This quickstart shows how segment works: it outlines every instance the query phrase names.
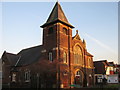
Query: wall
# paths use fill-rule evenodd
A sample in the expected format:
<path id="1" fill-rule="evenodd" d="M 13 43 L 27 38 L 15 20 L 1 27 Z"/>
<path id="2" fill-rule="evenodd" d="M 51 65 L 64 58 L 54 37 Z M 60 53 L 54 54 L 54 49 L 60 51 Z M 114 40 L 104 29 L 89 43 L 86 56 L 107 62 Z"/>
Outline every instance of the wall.
<path id="1" fill-rule="evenodd" d="M 109 75 L 107 81 L 107 83 L 118 83 L 119 82 L 118 79 L 118 74 L 113 74 L 115 75 Z"/>

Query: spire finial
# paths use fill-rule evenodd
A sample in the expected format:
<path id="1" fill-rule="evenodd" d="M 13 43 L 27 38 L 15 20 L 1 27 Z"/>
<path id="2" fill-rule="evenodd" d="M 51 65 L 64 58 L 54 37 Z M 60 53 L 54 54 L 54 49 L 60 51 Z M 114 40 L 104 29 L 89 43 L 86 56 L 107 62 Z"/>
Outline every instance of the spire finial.
<path id="1" fill-rule="evenodd" d="M 76 34 L 78 34 L 78 30 L 76 30 Z"/>
<path id="2" fill-rule="evenodd" d="M 83 43 L 85 46 L 86 48 L 86 42 L 83 38 Z"/>

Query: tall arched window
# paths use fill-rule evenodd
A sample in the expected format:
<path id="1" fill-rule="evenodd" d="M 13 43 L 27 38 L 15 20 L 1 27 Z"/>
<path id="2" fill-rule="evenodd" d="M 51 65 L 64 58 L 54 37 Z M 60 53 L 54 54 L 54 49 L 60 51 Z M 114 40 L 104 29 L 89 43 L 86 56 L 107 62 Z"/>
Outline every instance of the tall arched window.
<path id="1" fill-rule="evenodd" d="M 67 63 L 67 53 L 65 51 L 63 54 L 63 63 Z"/>
<path id="2" fill-rule="evenodd" d="M 81 49 L 78 45 L 74 47 L 74 64 L 81 64 L 82 66 L 83 62 L 82 57 L 82 53 Z"/>

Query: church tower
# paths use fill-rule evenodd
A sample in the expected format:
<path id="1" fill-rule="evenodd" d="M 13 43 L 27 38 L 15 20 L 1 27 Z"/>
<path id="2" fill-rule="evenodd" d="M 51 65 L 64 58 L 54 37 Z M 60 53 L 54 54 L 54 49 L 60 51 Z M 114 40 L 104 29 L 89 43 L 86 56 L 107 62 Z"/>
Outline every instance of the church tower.
<path id="1" fill-rule="evenodd" d="M 60 2 L 56 2 L 56 3 L 51 13 L 50 14 L 49 18 L 47 19 L 46 23 L 41 26 L 43 29 L 43 45 L 46 47 L 47 51 L 57 50 L 60 49 L 58 50 L 66 49 L 65 54 L 66 52 L 68 56 L 68 48 L 72 47 L 70 46 L 69 46 L 71 42 L 72 38 L 72 28 L 74 28 L 68 21 L 59 3 Z M 56 55 L 56 60 L 58 57 L 58 55 Z M 61 51 L 59 52 L 60 54 L 61 56 Z"/>
<path id="2" fill-rule="evenodd" d="M 64 87 L 68 87 L 69 84 L 70 86 L 71 78 L 70 76 L 67 76 L 70 71 L 70 65 L 72 57 L 71 50 L 72 52 L 72 28 L 73 28 L 75 27 L 71 25 L 68 21 L 59 3 L 60 2 L 56 2 L 56 3 L 49 17 L 46 22 L 46 23 L 41 26 L 43 29 L 43 44 L 46 49 L 47 53 L 48 53 L 48 57 L 51 56 L 50 58 L 53 58 L 50 61 L 52 60 L 53 61 L 57 60 L 60 64 L 58 67 L 58 77 L 56 78 L 60 79 L 56 81 L 58 81 L 58 85 L 64 85 Z"/>

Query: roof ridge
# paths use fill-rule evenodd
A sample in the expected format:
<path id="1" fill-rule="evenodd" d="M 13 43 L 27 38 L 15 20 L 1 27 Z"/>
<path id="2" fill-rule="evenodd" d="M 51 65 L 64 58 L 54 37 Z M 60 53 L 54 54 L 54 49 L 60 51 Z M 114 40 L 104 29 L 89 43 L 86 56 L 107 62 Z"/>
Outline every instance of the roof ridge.
<path id="1" fill-rule="evenodd" d="M 6 54 L 16 55 L 18 55 L 13 53 L 7 52 L 5 51 Z"/>
<path id="2" fill-rule="evenodd" d="M 17 55 L 21 53 L 21 52 L 29 49 L 36 48 L 44 45 L 36 45 L 38 46 L 34 46 L 22 49 L 21 51 L 17 53 Z"/>

